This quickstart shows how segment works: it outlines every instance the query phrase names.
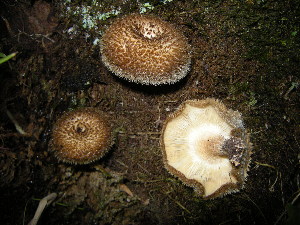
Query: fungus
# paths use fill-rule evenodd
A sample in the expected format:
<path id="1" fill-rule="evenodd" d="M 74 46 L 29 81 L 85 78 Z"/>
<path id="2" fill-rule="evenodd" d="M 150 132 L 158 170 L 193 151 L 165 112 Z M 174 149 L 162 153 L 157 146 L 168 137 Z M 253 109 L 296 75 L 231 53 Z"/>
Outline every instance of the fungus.
<path id="1" fill-rule="evenodd" d="M 65 113 L 58 119 L 53 128 L 53 131 L 51 144 L 51 148 L 54 152 L 55 156 L 61 161 L 74 164 L 87 164 L 101 158 L 109 149 L 112 144 L 112 136 L 111 127 L 109 123 L 109 117 L 103 112 L 94 108 L 82 108 L 77 110 Z"/>
<path id="2" fill-rule="evenodd" d="M 191 61 L 190 52 L 190 47 L 185 36 L 172 25 L 164 21 L 157 17 L 150 15 L 131 14 L 126 16 L 116 19 L 103 35 L 100 46 L 101 53 L 103 62 L 115 75 L 133 82 L 150 85 L 170 84 L 176 82 L 185 77 L 189 69 Z"/>
<path id="3" fill-rule="evenodd" d="M 227 194 L 235 192 L 242 188 L 246 179 L 248 168 L 250 161 L 252 145 L 249 139 L 249 135 L 245 129 L 243 123 L 240 112 L 227 109 L 224 104 L 217 100 L 210 98 L 203 100 L 189 100 L 183 103 L 176 112 L 170 115 L 165 122 L 162 133 L 161 142 L 162 149 L 165 167 L 171 174 L 180 178 L 185 184 L 194 188 L 196 192 L 206 199 L 218 197 Z"/>

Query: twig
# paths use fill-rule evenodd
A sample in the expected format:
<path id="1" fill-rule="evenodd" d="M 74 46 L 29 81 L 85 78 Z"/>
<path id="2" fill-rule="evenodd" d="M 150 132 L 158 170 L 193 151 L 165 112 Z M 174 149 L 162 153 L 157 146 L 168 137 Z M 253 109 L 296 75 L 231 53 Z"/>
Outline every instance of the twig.
<path id="1" fill-rule="evenodd" d="M 300 195 L 300 189 L 299 192 L 296 196 L 292 201 L 291 203 L 293 206 L 295 202 L 296 202 Z"/>
<path id="2" fill-rule="evenodd" d="M 274 191 L 274 187 L 278 180 L 278 178 L 281 178 L 281 174 L 277 169 L 275 166 L 264 163 L 262 163 L 255 161 L 256 164 L 260 166 L 268 167 L 274 169 L 276 172 L 276 178 L 272 185 L 269 187 L 269 189 L 272 193 Z"/>
<path id="3" fill-rule="evenodd" d="M 47 206 L 53 202 L 57 196 L 57 194 L 56 193 L 52 193 L 42 199 L 39 204 L 37 209 L 33 218 L 29 223 L 28 225 L 36 225 L 40 217 L 46 206 Z"/>
<path id="4" fill-rule="evenodd" d="M 5 23 L 7 29 L 10 35 L 12 36 L 13 34 L 12 30 L 9 23 L 7 19 L 2 16 L 1 17 L 2 19 Z"/>
<path id="5" fill-rule="evenodd" d="M 191 212 L 185 207 L 177 200 L 173 198 L 167 193 L 165 193 L 168 197 L 176 203 L 181 209 L 185 211 L 189 214 L 191 214 Z"/>
<path id="6" fill-rule="evenodd" d="M 10 112 L 8 110 L 6 111 L 7 115 L 11 121 L 12 121 L 15 126 L 16 130 L 22 135 L 27 135 L 27 133 L 23 130 L 19 124 Z"/>
<path id="7" fill-rule="evenodd" d="M 288 96 L 293 89 L 297 89 L 299 85 L 299 83 L 297 82 L 293 82 L 289 89 L 287 91 L 284 95 L 284 99 L 287 100 L 288 98 Z"/>
<path id="8" fill-rule="evenodd" d="M 265 163 L 261 163 L 256 161 L 253 163 L 256 163 L 258 165 L 268 167 L 276 170 L 277 169 L 273 166 Z"/>
<path id="9" fill-rule="evenodd" d="M 278 223 L 282 220 L 283 216 L 287 213 L 287 207 L 285 207 L 284 211 L 281 213 L 277 220 L 274 224 L 275 225 L 280 224 Z M 295 201 L 296 202 L 300 195 L 300 189 L 299 192 L 293 200 L 292 199 L 291 205 L 294 205 Z"/>
<path id="10" fill-rule="evenodd" d="M 268 224 L 267 220 L 265 216 L 259 206 L 247 195 L 246 196 L 250 202 L 254 203 L 253 204 L 258 210 L 265 222 L 265 224 Z"/>

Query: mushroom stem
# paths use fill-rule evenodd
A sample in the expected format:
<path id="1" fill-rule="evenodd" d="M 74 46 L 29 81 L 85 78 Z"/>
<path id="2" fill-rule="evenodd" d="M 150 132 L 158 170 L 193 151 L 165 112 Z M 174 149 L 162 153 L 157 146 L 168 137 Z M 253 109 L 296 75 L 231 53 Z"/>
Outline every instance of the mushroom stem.
<path id="1" fill-rule="evenodd" d="M 57 196 L 57 194 L 56 193 L 52 193 L 50 194 L 42 199 L 43 200 L 40 200 L 38 207 L 33 218 L 28 224 L 29 225 L 36 225 L 38 223 L 39 219 L 45 208 L 47 206 L 53 202 Z"/>

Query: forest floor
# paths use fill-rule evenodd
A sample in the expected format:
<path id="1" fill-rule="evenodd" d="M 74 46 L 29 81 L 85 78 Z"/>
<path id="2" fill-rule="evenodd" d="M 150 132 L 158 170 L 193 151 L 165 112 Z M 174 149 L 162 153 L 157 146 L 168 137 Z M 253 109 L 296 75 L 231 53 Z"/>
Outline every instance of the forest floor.
<path id="1" fill-rule="evenodd" d="M 42 215 L 39 224 L 226 224 L 292 224 L 299 219 L 300 201 L 300 163 L 299 89 L 300 59 L 300 1 L 245 0 L 219 1 L 141 1 L 103 0 L 100 6 L 93 1 L 13 1 L 5 0 L 0 2 L 0 51 L 6 54 L 18 52 L 15 58 L 0 65 L 0 209 L 1 224 L 27 224 L 32 219 L 40 199 L 53 192 L 59 195 Z M 249 175 L 244 188 L 240 192 L 211 200 L 204 200 L 164 168 L 159 140 L 164 120 L 184 101 L 190 99 L 204 99 L 208 97 L 219 99 L 229 108 L 241 112 L 246 127 L 250 132 L 253 152 Z M 102 63 L 97 43 L 104 31 L 115 18 L 133 12 L 143 12 L 156 15 L 178 27 L 188 39 L 192 49 L 192 65 L 188 76 L 176 84 L 157 86 L 138 85 L 118 78 L 108 71 Z M 75 166 L 59 162 L 48 148 L 52 126 L 63 112 L 85 106 L 96 107 L 109 114 L 118 131 L 114 146 L 105 157 L 89 165 Z M 85 9 L 92 10 L 86 14 L 91 21 L 88 26 L 83 20 Z"/>

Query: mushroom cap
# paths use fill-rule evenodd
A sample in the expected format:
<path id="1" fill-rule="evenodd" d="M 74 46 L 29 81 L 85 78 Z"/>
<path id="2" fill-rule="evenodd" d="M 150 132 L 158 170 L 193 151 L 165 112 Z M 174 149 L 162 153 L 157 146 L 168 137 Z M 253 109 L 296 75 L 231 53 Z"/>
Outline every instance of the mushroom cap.
<path id="1" fill-rule="evenodd" d="M 166 22 L 155 16 L 151 15 L 130 14 L 123 17 L 116 19 L 105 32 L 101 41 L 100 48 L 102 56 L 102 60 L 107 67 L 117 76 L 127 79 L 132 82 L 151 85 L 167 84 L 174 83 L 185 77 L 189 69 L 191 61 L 190 52 L 190 46 L 182 33 L 177 30 L 174 26 Z"/>
<path id="2" fill-rule="evenodd" d="M 100 110 L 93 108 L 83 108 L 65 113 L 57 120 L 53 128 L 51 147 L 56 157 L 61 161 L 74 164 L 87 164 L 101 158 L 109 149 L 113 142 L 112 137 L 111 126 L 109 122 L 109 116 Z"/>
<path id="3" fill-rule="evenodd" d="M 213 198 L 237 191 L 242 188 L 247 175 L 248 168 L 250 160 L 252 146 L 249 140 L 249 135 L 245 129 L 239 112 L 227 109 L 225 105 L 219 101 L 214 99 L 209 98 L 204 100 L 189 100 L 183 103 L 176 112 L 170 115 L 167 119 L 164 125 L 161 138 L 161 143 L 164 161 L 165 166 L 170 173 L 178 177 L 187 185 L 195 188 L 195 191 L 206 199 Z"/>

